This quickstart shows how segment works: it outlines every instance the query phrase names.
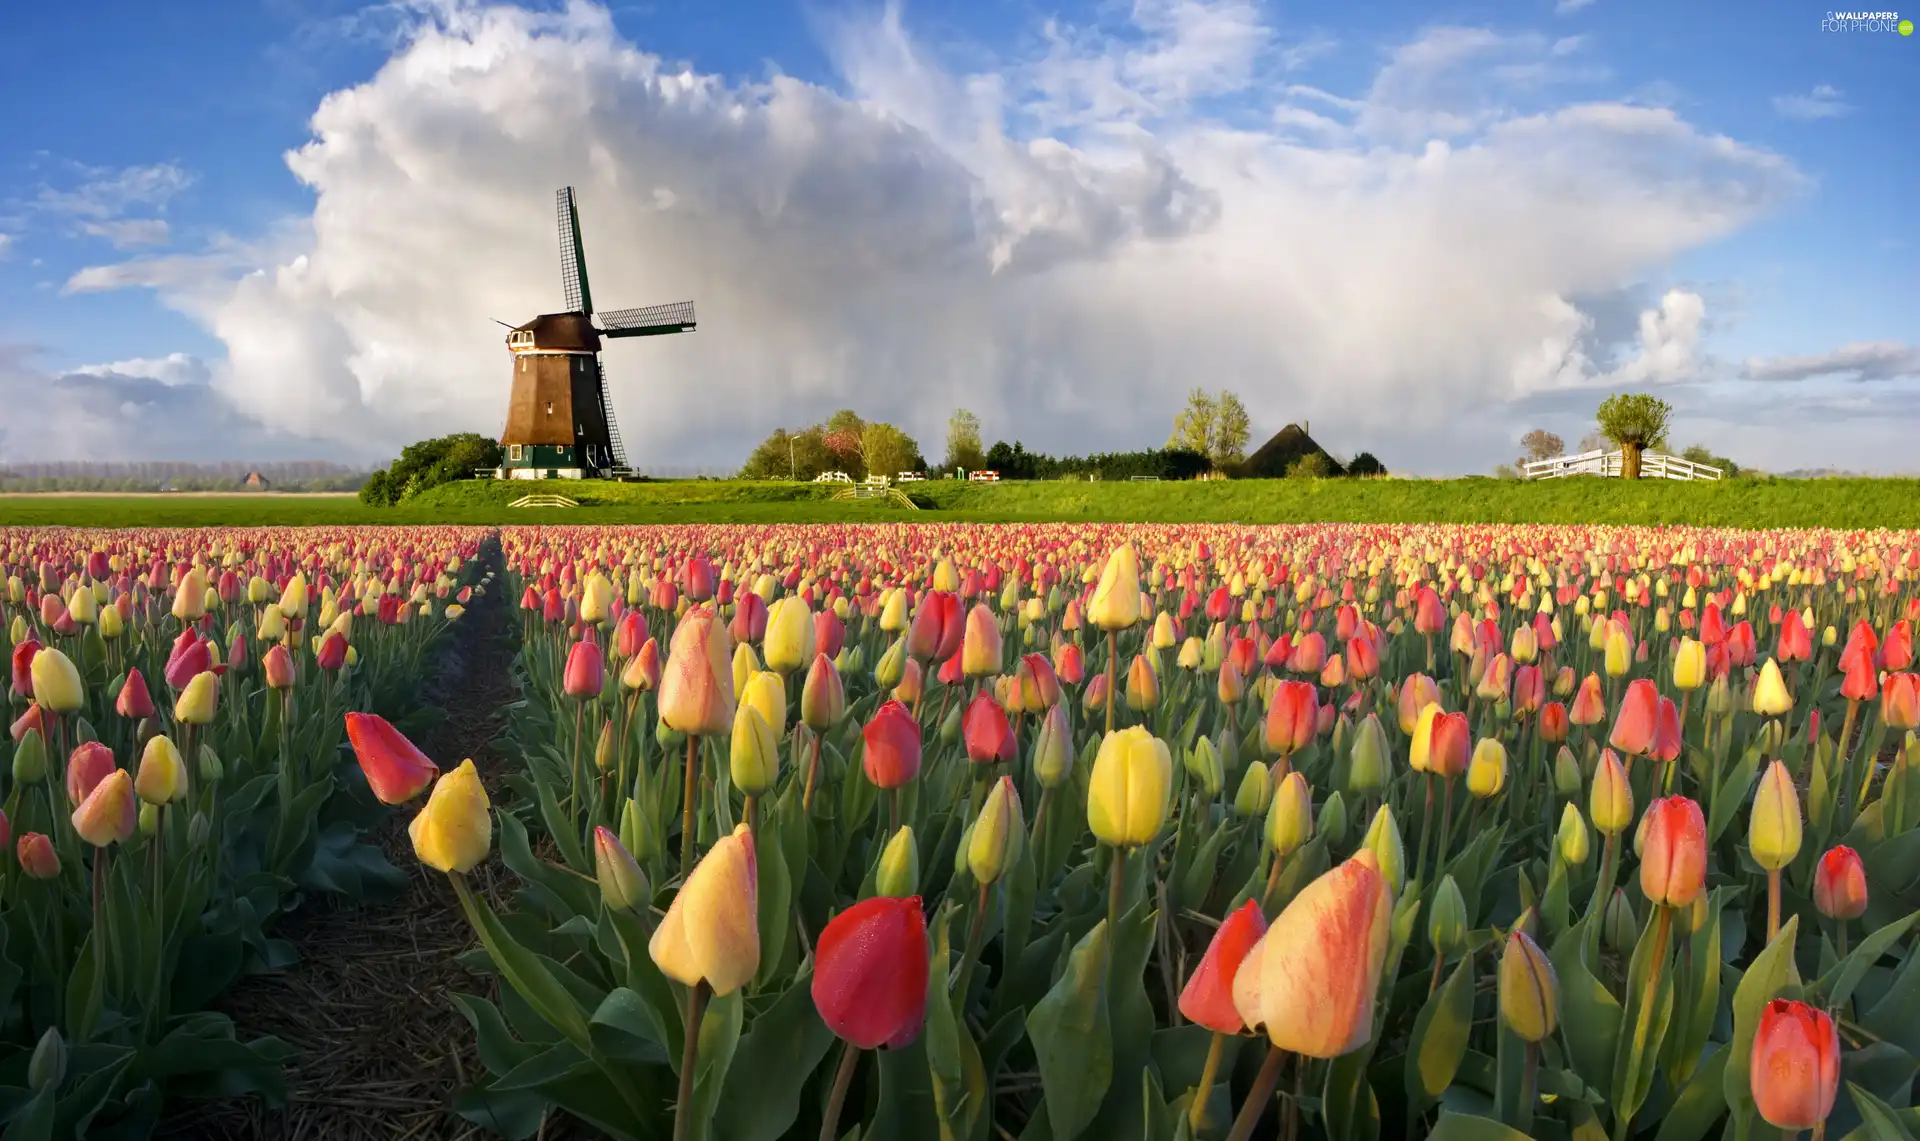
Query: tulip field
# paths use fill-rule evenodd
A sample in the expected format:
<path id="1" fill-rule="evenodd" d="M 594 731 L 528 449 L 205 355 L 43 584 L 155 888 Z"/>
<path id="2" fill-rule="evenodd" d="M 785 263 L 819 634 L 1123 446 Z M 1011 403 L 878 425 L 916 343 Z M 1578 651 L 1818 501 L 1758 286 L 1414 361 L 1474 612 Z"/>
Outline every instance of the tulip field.
<path id="1" fill-rule="evenodd" d="M 775 1139 L 1500 1139 L 1909 1138 L 1920 1133 L 1920 672 L 1920 533 L 1489 525 L 942 524 L 0 532 L 14 749 L 0 871 L 0 1116 L 9 1137 L 144 1136 L 166 1099 L 283 1095 L 292 1049 L 208 1009 L 241 973 L 282 968 L 300 948 L 272 935 L 272 920 L 319 892 L 373 906 L 398 873 L 367 841 L 385 815 L 473 930 L 471 991 L 453 994 L 470 1057 L 435 1136 Z M 515 645 L 498 737 L 480 758 L 428 755 L 419 681 L 467 607 L 489 606 Z M 481 871 L 499 867 L 510 890 L 481 890 Z"/>
<path id="2" fill-rule="evenodd" d="M 461 758 L 429 758 L 372 718 L 354 718 L 356 755 L 382 799 L 406 803 L 417 858 L 446 875 L 500 984 L 497 997 L 458 996 L 487 1069 L 453 1097 L 457 1114 L 505 1137 L 533 1137 L 555 1110 L 615 1138 L 1498 1138 L 1911 1137 L 1920 1059 L 1920 681 L 1912 671 L 1920 537 L 1891 533 L 1452 527 L 1018 526 L 506 529 L 501 596 L 519 604 L 518 685 L 493 796 Z M 508 907 L 477 896 L 465 875 L 497 857 L 519 881 Z"/>
<path id="3" fill-rule="evenodd" d="M 0 531 L 0 645 L 10 665 L 7 717 L 12 755 L 0 817 L 0 877 L 0 1115 L 8 1139 L 147 1136 L 170 1098 L 250 1092 L 278 1100 L 289 1050 L 272 1037 L 241 1038 L 230 1018 L 209 1008 L 243 973 L 285 966 L 295 949 L 273 934 L 274 920 L 306 895 L 377 896 L 401 876 L 362 836 L 382 809 L 341 745 L 346 712 L 374 708 L 406 720 L 415 680 L 480 580 L 480 529 L 362 529 L 347 531 Z"/>

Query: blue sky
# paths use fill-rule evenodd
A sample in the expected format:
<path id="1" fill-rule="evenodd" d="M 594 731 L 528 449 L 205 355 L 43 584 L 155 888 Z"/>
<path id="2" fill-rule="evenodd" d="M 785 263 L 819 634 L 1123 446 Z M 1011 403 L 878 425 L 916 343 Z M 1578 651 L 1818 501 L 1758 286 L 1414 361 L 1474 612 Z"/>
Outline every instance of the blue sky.
<path id="1" fill-rule="evenodd" d="M 554 303 L 537 267 L 552 183 L 579 183 L 598 293 L 612 304 L 700 297 L 702 332 L 613 363 L 622 420 L 662 466 L 722 465 L 770 428 L 854 402 L 904 421 L 932 449 L 954 404 L 981 404 L 990 433 L 1067 451 L 1152 445 L 1191 383 L 1241 390 L 1264 432 L 1308 413 L 1344 443 L 1416 470 L 1485 470 L 1534 422 L 1577 437 L 1597 391 L 1636 386 L 1669 392 L 1692 436 L 1766 467 L 1916 468 L 1896 447 L 1920 428 L 1920 35 L 1822 31 L 1822 6 L 1573 2 L 1297 5 L 1238 0 L 870 5 L 676 1 L 523 11 L 443 0 L 392 5 L 266 0 L 153 3 L 20 7 L 0 48 L 0 95 L 10 141 L 0 165 L 0 382 L 71 396 L 71 445 L 0 426 L 0 459 L 45 456 L 51 448 L 200 455 L 234 448 L 366 458 L 440 426 L 491 430 L 506 382 L 488 319 Z M 510 170 L 526 152 L 511 108 L 552 120 L 542 171 Z M 1213 308 L 1156 321 L 1155 282 Z M 693 375 L 743 399 L 717 410 L 675 393 Z M 515 77 L 536 44 L 549 69 L 580 69 L 578 85 Z M 1292 335 L 1267 341 L 1249 295 L 1268 296 Z M 486 57 L 443 76 L 409 68 L 462 48 Z M 1380 413 L 1404 394 L 1426 423 L 1417 429 Z M 730 133 L 721 106 L 756 126 L 753 147 Z M 683 74 L 709 86 L 690 97 L 662 80 Z M 1457 298 L 1458 279 L 1502 285 Z M 865 219 L 833 212 L 868 195 Z M 375 272 L 381 248 L 410 252 Z"/>

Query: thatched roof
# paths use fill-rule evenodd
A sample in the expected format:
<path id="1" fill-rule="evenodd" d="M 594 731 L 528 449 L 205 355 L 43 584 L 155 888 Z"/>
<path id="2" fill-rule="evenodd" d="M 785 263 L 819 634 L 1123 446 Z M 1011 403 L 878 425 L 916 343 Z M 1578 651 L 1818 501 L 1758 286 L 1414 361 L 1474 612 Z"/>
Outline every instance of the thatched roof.
<path id="1" fill-rule="evenodd" d="M 1333 474 L 1340 474 L 1343 469 L 1337 460 L 1314 441 L 1302 425 L 1289 423 L 1249 457 L 1244 466 L 1243 475 L 1255 478 L 1278 478 L 1286 476 L 1290 466 L 1302 456 L 1316 453 L 1325 457 Z"/>

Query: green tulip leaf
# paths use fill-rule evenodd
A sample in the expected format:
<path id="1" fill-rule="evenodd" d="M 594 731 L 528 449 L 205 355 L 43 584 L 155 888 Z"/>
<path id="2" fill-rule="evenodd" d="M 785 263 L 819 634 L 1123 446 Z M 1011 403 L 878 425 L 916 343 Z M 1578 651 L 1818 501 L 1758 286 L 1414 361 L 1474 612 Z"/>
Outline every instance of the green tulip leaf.
<path id="1" fill-rule="evenodd" d="M 1410 1109 L 1430 1104 L 1451 1084 L 1466 1050 L 1472 1028 L 1474 999 L 1474 968 L 1472 955 L 1465 955 L 1423 1005 L 1415 1022 L 1406 1055 L 1406 1086 Z"/>
<path id="2" fill-rule="evenodd" d="M 1114 1045 L 1110 1028 L 1105 981 L 1110 935 L 1103 920 L 1072 950 L 1066 972 L 1032 1010 L 1026 1022 L 1037 1060 L 1043 1089 L 1046 1114 L 1056 1141 L 1073 1141 L 1091 1124 L 1114 1077 Z"/>
<path id="3" fill-rule="evenodd" d="M 1732 1000 L 1734 1034 L 1729 1046 L 1724 1083 L 1725 1098 L 1737 1125 L 1743 1132 L 1753 1113 L 1751 1090 L 1751 1053 L 1762 1009 L 1790 984 L 1793 974 L 1793 951 L 1798 925 L 1798 916 L 1787 919 L 1774 939 L 1743 973 Z"/>
<path id="4" fill-rule="evenodd" d="M 757 1015 L 736 1050 L 727 1095 L 720 1103 L 715 1135 L 727 1141 L 776 1141 L 789 1133 L 799 1115 L 803 1091 L 834 1043 L 834 1036 L 821 1019 L 811 996 L 811 971 L 803 972 L 765 1011 Z"/>

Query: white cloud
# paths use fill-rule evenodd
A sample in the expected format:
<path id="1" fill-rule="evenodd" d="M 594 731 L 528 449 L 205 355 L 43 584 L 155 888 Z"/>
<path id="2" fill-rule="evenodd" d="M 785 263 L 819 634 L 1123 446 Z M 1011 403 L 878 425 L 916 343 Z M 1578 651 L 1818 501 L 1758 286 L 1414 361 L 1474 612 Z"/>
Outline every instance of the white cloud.
<path id="1" fill-rule="evenodd" d="M 167 243 L 170 236 L 169 224 L 163 219 L 133 219 L 106 221 L 85 221 L 81 223 L 81 231 L 89 235 L 106 238 L 117 248 L 125 249 L 143 245 L 159 245 Z"/>
<path id="2" fill-rule="evenodd" d="M 159 358 L 138 358 L 102 364 L 85 365 L 72 370 L 75 374 L 97 377 L 116 376 L 152 380 L 170 387 L 192 384 L 205 384 L 210 378 L 210 372 L 205 362 L 195 356 L 182 352 L 175 352 Z"/>
<path id="3" fill-rule="evenodd" d="M 895 11 L 832 33 L 845 93 L 780 76 L 744 86 L 669 65 L 618 38 L 603 10 L 580 3 L 542 15 L 508 7 L 442 7 L 370 81 L 326 97 L 290 167 L 315 193 L 313 214 L 260 246 L 91 267 L 68 282 L 69 291 L 148 285 L 226 342 L 210 386 L 235 408 L 282 433 L 331 437 L 358 458 L 433 432 L 499 429 L 509 380 L 495 317 L 517 321 L 560 304 L 550 205 L 557 184 L 577 186 L 595 297 L 605 309 L 692 297 L 700 306 L 698 334 L 611 344 L 605 359 L 628 451 L 640 465 L 735 463 L 769 429 L 851 407 L 902 423 L 934 450 L 956 403 L 981 413 L 988 436 L 1077 452 L 1155 443 L 1193 383 L 1237 389 L 1262 433 L 1310 416 L 1323 443 L 1419 471 L 1481 470 L 1509 448 L 1515 401 L 1612 376 L 1665 384 L 1694 368 L 1703 306 L 1693 293 L 1670 293 L 1642 325 L 1604 346 L 1582 298 L 1641 280 L 1682 252 L 1731 234 L 1802 189 L 1793 165 L 1770 152 L 1701 130 L 1667 108 L 1549 101 L 1554 84 L 1592 74 L 1544 37 L 1444 28 L 1395 50 L 1363 97 L 1272 81 L 1259 62 L 1277 41 L 1238 5 L 1154 2 L 1127 38 L 1052 25 L 1040 58 L 959 74 L 913 39 Z M 1273 112 L 1267 128 L 1213 118 L 1194 99 L 1224 90 Z"/>
<path id="4" fill-rule="evenodd" d="M 1833 378 L 1860 381 L 1877 381 L 1920 377 L 1920 347 L 1896 341 L 1850 342 L 1828 352 L 1811 355 L 1786 355 L 1767 358 L 1748 358 L 1741 373 L 1747 379 L 1767 381 L 1798 381 L 1816 378 Z"/>
<path id="5" fill-rule="evenodd" d="M 161 163 L 114 170 L 103 168 L 83 168 L 83 179 L 74 189 L 62 191 L 43 187 L 38 197 L 38 205 L 45 210 L 96 219 L 115 218 L 141 207 L 162 208 L 173 198 L 193 185 L 193 175 L 176 164 Z"/>
<path id="6" fill-rule="evenodd" d="M 1596 0 L 1558 0 L 1554 10 L 1556 15 L 1564 16 L 1578 12 L 1592 5 Z"/>
<path id="7" fill-rule="evenodd" d="M 13 238 L 11 234 L 0 232 L 0 261 L 6 260 L 10 254 Z"/>
<path id="8" fill-rule="evenodd" d="M 1812 121 L 1843 116 L 1853 109 L 1844 99 L 1842 92 L 1829 85 L 1822 84 L 1814 87 L 1810 93 L 1775 96 L 1771 101 L 1776 112 L 1786 118 L 1801 121 Z"/>

